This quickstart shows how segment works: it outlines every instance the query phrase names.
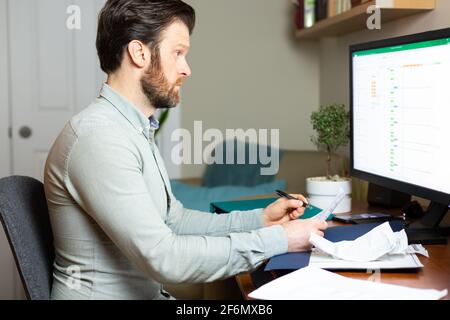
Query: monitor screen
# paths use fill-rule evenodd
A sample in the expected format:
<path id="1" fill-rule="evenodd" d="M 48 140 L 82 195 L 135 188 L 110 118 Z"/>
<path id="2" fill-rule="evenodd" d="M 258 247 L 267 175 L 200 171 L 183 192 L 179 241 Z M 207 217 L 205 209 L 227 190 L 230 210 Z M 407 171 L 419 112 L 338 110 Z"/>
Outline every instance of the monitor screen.
<path id="1" fill-rule="evenodd" d="M 450 35 L 448 28 L 446 32 L 430 33 L 427 40 L 427 35 L 415 37 L 400 38 L 396 40 L 356 46 L 352 47 L 350 52 L 351 66 L 352 134 L 352 170 L 375 179 L 372 182 L 437 201 L 445 201 L 450 193 Z"/>

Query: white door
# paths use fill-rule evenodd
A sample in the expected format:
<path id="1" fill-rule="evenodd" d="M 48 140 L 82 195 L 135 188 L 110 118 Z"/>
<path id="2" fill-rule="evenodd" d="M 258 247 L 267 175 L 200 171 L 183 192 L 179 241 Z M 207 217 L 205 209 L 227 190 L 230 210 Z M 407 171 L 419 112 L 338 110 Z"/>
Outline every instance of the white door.
<path id="1" fill-rule="evenodd" d="M 104 77 L 100 70 L 95 47 L 97 15 L 105 0 L 10 0 L 8 4 L 11 95 L 12 136 L 12 165 L 14 174 L 27 175 L 42 180 L 45 161 L 50 147 L 65 123 L 76 113 L 87 106 L 97 96 Z M 66 22 L 77 14 L 80 19 L 80 29 L 69 28 Z M 77 11 L 68 10 L 76 5 Z M 75 24 L 69 24 L 72 28 Z"/>
<path id="2" fill-rule="evenodd" d="M 44 164 L 50 147 L 65 123 L 75 114 L 87 106 L 97 95 L 105 77 L 100 69 L 95 47 L 97 15 L 106 0 L 1 0 L 1 8 L 7 13 L 7 40 L 2 39 L 1 45 L 8 47 L 9 67 L 9 94 L 12 134 L 12 174 L 25 175 L 37 178 L 42 181 Z M 10 250 L 2 230 L 0 230 L 0 298 L 24 298 L 20 282 Z M 81 29 L 69 29 L 66 23 L 75 11 L 68 11 L 69 6 L 75 5 L 80 9 Z"/>

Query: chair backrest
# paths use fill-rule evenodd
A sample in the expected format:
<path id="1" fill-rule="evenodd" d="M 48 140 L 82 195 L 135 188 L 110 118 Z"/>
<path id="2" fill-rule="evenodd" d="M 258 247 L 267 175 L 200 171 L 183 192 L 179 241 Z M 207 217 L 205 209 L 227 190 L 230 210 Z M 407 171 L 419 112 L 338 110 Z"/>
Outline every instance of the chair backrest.
<path id="1" fill-rule="evenodd" d="M 264 164 L 261 158 L 261 154 L 268 157 L 272 157 L 272 151 L 278 153 L 278 157 L 277 161 L 281 159 L 283 155 L 281 150 L 277 148 L 253 143 L 250 143 L 234 139 L 236 140 L 227 140 L 220 143 L 215 146 L 210 156 L 213 159 L 220 161 L 222 163 L 212 163 L 207 166 L 202 179 L 202 187 L 213 187 L 226 185 L 241 186 L 247 186 L 252 187 L 261 184 L 273 182 L 275 179 L 275 174 L 271 175 L 261 175 L 261 169 L 272 165 L 270 164 Z M 227 149 L 228 147 L 232 148 L 233 155 L 232 164 L 227 164 L 228 160 Z M 245 164 L 238 164 L 238 152 L 242 152 L 241 156 L 245 156 L 244 160 Z M 252 156 L 256 163 L 249 163 Z M 273 154 L 274 158 L 277 155 Z"/>
<path id="2" fill-rule="evenodd" d="M 0 217 L 7 237 L 28 299 L 35 300 L 43 300 L 50 299 L 50 295 L 52 283 L 52 267 L 54 259 L 54 254 L 53 239 L 44 189 L 43 184 L 37 180 L 29 177 L 14 176 L 0 179 Z"/>

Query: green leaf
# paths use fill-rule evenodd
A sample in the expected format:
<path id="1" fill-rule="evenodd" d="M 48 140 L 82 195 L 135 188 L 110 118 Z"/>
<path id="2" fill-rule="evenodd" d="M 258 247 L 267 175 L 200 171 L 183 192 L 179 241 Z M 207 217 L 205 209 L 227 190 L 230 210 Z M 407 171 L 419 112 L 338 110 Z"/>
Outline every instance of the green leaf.
<path id="1" fill-rule="evenodd" d="M 162 112 L 158 120 L 159 124 L 159 129 L 156 130 L 155 135 L 156 136 L 162 128 L 166 121 L 167 121 L 170 111 L 170 109 L 166 109 L 166 110 Z"/>

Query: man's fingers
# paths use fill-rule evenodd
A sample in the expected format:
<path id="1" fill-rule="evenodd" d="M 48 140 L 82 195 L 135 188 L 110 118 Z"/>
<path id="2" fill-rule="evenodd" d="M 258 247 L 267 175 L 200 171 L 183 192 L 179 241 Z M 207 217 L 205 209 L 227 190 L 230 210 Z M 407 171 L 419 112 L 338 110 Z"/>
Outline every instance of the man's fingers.
<path id="1" fill-rule="evenodd" d="M 311 220 L 315 228 L 319 229 L 320 230 L 326 230 L 328 227 L 328 223 L 326 221 L 320 220 L 316 218 L 312 218 L 309 220 Z"/>
<path id="2" fill-rule="evenodd" d="M 286 208 L 287 209 L 292 208 L 296 209 L 302 207 L 303 203 L 303 201 L 302 200 L 298 200 L 290 199 L 285 202 Z"/>
<path id="3" fill-rule="evenodd" d="M 324 237 L 324 233 L 321 231 L 315 231 L 314 233 L 321 237 Z"/>
<path id="4" fill-rule="evenodd" d="M 305 210 L 297 209 L 295 210 L 290 213 L 289 214 L 290 219 L 293 220 L 297 219 L 301 216 L 303 215 L 304 211 Z"/>
<path id="5" fill-rule="evenodd" d="M 308 200 L 303 195 L 299 194 L 292 194 L 290 195 L 300 200 L 305 203 L 308 203 Z"/>
<path id="6" fill-rule="evenodd" d="M 315 219 L 316 221 L 316 227 L 320 230 L 326 230 L 328 227 L 328 225 L 326 221 L 322 221 L 322 220 Z"/>

